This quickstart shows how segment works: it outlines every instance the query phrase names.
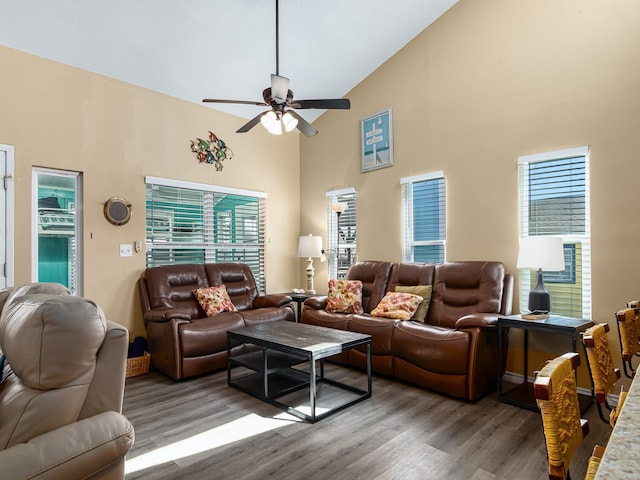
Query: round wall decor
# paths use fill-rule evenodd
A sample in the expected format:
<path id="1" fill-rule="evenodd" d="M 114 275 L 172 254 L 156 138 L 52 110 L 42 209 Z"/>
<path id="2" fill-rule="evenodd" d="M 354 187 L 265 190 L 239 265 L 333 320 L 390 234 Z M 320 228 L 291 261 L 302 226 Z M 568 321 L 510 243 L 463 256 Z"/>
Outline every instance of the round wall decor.
<path id="1" fill-rule="evenodd" d="M 107 200 L 104 205 L 104 217 L 112 224 L 118 226 L 126 224 L 131 219 L 132 206 L 128 201 L 123 198 L 114 196 Z"/>

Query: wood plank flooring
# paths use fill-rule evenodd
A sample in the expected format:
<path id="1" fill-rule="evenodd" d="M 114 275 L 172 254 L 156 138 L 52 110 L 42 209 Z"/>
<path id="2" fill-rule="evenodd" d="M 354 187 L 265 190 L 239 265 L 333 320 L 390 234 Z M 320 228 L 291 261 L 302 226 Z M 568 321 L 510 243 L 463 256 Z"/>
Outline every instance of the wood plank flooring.
<path id="1" fill-rule="evenodd" d="M 540 414 L 497 402 L 495 393 L 473 403 L 454 399 L 391 379 L 374 376 L 371 398 L 313 424 L 302 422 L 267 404 L 227 386 L 224 371 L 176 383 L 154 370 L 146 375 L 127 379 L 123 412 L 135 426 L 136 440 L 127 457 L 127 479 L 218 479 L 255 480 L 272 479 L 295 480 L 337 479 L 398 480 L 452 479 L 477 480 L 542 480 L 547 478 L 547 463 Z M 589 419 L 591 430 L 573 461 L 571 470 L 573 478 L 583 478 L 588 457 L 595 443 L 606 445 L 611 428 L 599 419 L 593 405 L 584 416 Z M 327 364 L 327 374 L 346 382 L 358 382 L 363 372 Z"/>

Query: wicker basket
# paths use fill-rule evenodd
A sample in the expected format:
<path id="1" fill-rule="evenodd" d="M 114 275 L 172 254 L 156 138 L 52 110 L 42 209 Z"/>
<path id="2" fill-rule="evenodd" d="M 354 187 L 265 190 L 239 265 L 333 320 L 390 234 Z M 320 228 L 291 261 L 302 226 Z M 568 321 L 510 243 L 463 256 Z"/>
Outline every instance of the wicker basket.
<path id="1" fill-rule="evenodd" d="M 151 355 L 145 351 L 143 356 L 135 357 L 131 358 L 127 358 L 126 373 L 126 378 L 145 374 L 149 372 L 150 363 L 150 359 Z"/>

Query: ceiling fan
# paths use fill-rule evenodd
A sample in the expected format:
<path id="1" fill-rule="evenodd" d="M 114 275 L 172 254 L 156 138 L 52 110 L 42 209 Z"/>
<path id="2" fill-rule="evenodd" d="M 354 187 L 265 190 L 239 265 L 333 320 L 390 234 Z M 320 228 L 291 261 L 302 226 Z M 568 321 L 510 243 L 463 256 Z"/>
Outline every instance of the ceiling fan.
<path id="1" fill-rule="evenodd" d="M 254 105 L 272 107 L 268 111 L 260 113 L 235 132 L 242 133 L 249 131 L 260 122 L 272 134 L 280 135 L 283 129 L 288 132 L 296 128 L 307 136 L 313 136 L 319 131 L 297 113 L 295 109 L 350 109 L 350 103 L 349 99 L 329 99 L 293 100 L 293 93 L 289 88 L 289 79 L 279 75 L 279 0 L 276 0 L 276 73 L 271 75 L 271 86 L 263 91 L 263 102 L 238 100 L 210 99 L 203 99 L 203 103 L 225 103 Z"/>

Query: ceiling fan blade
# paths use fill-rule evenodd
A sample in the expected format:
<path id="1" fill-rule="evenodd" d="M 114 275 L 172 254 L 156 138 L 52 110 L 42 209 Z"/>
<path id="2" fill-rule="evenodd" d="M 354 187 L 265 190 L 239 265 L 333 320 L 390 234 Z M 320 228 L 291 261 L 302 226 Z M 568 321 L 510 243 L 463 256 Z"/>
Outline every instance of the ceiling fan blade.
<path id="1" fill-rule="evenodd" d="M 276 74 L 271 74 L 271 95 L 274 100 L 279 104 L 284 103 L 287 97 L 288 92 L 289 88 L 289 83 L 291 81 L 287 78 Z"/>
<path id="2" fill-rule="evenodd" d="M 304 109 L 350 109 L 350 103 L 349 99 L 316 99 L 312 100 L 297 100 L 291 103 L 291 108 Z"/>
<path id="3" fill-rule="evenodd" d="M 259 123 L 262 116 L 265 112 L 262 112 L 253 118 L 239 129 L 235 132 L 238 133 L 245 133 L 247 132 Z"/>
<path id="4" fill-rule="evenodd" d="M 262 106 L 268 106 L 268 104 L 261 102 L 252 101 L 234 100 L 212 99 L 206 99 L 206 98 L 201 101 L 204 103 L 217 103 L 240 104 L 253 105 Z"/>
<path id="5" fill-rule="evenodd" d="M 298 121 L 296 128 L 302 132 L 302 133 L 308 137 L 315 136 L 319 131 L 309 123 L 296 112 L 292 110 L 287 110 L 290 114 L 294 116 Z"/>

